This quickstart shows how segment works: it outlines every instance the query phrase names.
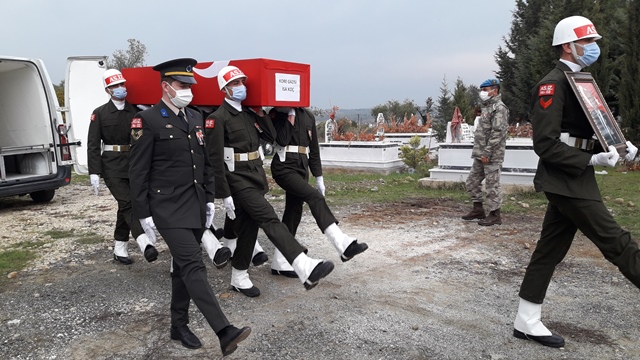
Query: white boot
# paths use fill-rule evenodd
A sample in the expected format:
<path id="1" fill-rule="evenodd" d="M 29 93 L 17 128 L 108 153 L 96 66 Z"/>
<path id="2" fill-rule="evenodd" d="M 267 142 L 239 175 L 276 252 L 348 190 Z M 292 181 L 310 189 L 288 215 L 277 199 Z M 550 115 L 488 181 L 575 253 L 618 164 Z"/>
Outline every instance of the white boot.
<path id="1" fill-rule="evenodd" d="M 541 304 L 537 304 L 521 299 L 520 300 L 518 311 L 514 323 L 514 328 L 519 331 L 526 334 L 536 336 L 550 336 L 553 334 L 541 323 Z"/>
<path id="2" fill-rule="evenodd" d="M 150 241 L 150 238 L 145 234 L 140 234 L 136 239 L 136 241 L 138 244 L 142 253 L 144 254 L 144 252 L 147 246 L 149 245 L 154 246 L 154 243 Z"/>
<path id="3" fill-rule="evenodd" d="M 252 258 L 257 254 L 261 252 L 264 252 L 263 248 L 260 245 L 257 239 L 256 240 L 254 248 L 252 255 Z"/>
<path id="4" fill-rule="evenodd" d="M 157 259 L 158 253 L 154 245 L 154 244 L 146 234 L 142 234 L 137 237 L 136 241 L 140 247 L 141 251 L 145 258 L 148 262 L 152 262 Z"/>
<path id="5" fill-rule="evenodd" d="M 316 286 L 319 280 L 325 277 L 333 270 L 334 266 L 332 262 L 309 258 L 303 251 L 294 260 L 292 264 L 294 270 L 305 287 L 308 290 Z M 317 269 L 316 273 L 312 272 Z"/>
<path id="6" fill-rule="evenodd" d="M 114 254 L 119 257 L 121 257 L 128 258 L 129 256 L 127 248 L 128 244 L 128 242 L 122 241 L 117 241 L 116 239 L 114 247 Z"/>
<path id="7" fill-rule="evenodd" d="M 259 289 L 254 286 L 250 279 L 248 274 L 248 270 L 239 270 L 232 267 L 231 280 L 231 285 L 233 289 L 242 293 L 250 297 L 255 297 L 261 294 Z"/>
<path id="8" fill-rule="evenodd" d="M 351 238 L 342 232 L 340 228 L 334 223 L 327 227 L 324 232 L 326 236 L 331 242 L 334 246 L 341 256 L 347 248 L 352 242 L 356 240 L 355 238 Z"/>
<path id="9" fill-rule="evenodd" d="M 232 257 L 235 251 L 237 242 L 237 238 L 229 239 L 225 237 L 222 238 L 223 242 L 223 246 L 224 246 L 229 248 L 231 252 L 231 255 Z"/>
<path id="10" fill-rule="evenodd" d="M 292 278 L 296 278 L 298 277 L 292 266 L 288 262 L 281 252 L 276 248 L 273 255 L 273 259 L 271 265 L 271 271 L 273 275 L 281 275 Z"/>
<path id="11" fill-rule="evenodd" d="M 207 229 L 203 232 L 201 240 L 202 244 L 210 259 L 213 261 L 215 255 L 218 250 L 222 247 L 219 241 L 215 237 L 211 230 Z"/>
<path id="12" fill-rule="evenodd" d="M 255 266 L 259 266 L 267 262 L 268 261 L 268 257 L 261 246 L 260 245 L 257 239 L 256 240 L 252 255 L 252 264 Z"/>

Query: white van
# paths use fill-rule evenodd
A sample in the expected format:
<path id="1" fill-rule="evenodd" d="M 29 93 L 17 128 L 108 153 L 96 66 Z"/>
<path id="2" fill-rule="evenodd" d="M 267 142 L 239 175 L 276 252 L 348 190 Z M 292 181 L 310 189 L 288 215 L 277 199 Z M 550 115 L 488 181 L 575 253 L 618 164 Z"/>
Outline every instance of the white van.
<path id="1" fill-rule="evenodd" d="M 0 56 L 0 134 L 0 197 L 29 194 L 35 202 L 49 202 L 54 196 L 55 190 L 70 183 L 73 161 L 71 149 L 75 143 L 71 143 L 67 137 L 68 128 L 63 121 L 53 85 L 42 61 L 37 59 Z"/>

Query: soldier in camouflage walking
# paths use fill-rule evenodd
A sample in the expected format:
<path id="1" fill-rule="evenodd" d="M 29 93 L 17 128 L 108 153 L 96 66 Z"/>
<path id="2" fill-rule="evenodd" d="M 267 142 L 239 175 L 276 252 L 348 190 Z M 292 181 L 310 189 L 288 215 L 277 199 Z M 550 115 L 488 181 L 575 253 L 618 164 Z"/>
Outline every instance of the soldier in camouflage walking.
<path id="1" fill-rule="evenodd" d="M 470 220 L 479 219 L 478 225 L 489 226 L 502 223 L 500 213 L 500 209 L 502 202 L 502 193 L 500 185 L 501 168 L 504 158 L 508 124 L 508 109 L 502 101 L 500 92 L 500 83 L 498 79 L 487 79 L 480 86 L 480 98 L 482 102 L 480 119 L 474 133 L 474 144 L 472 153 L 473 163 L 468 177 L 466 181 L 466 189 L 473 201 L 473 209 L 467 214 L 462 216 L 462 220 Z M 486 201 L 490 216 L 486 216 L 483 201 L 482 183 L 485 179 Z"/>

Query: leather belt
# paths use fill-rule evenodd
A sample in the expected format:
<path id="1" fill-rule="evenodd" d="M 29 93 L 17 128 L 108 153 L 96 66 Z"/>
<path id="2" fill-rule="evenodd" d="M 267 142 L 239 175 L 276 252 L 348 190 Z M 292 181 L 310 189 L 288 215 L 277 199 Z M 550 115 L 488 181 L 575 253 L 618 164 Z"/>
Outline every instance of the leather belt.
<path id="1" fill-rule="evenodd" d="M 246 161 L 255 160 L 260 158 L 260 155 L 258 151 L 253 151 L 255 152 L 241 153 L 234 153 L 234 160 L 237 161 Z"/>
<path id="2" fill-rule="evenodd" d="M 295 145 L 289 145 L 284 147 L 286 152 L 294 153 L 307 154 L 309 150 L 308 147 L 306 147 Z"/>
<path id="3" fill-rule="evenodd" d="M 128 152 L 130 149 L 130 145 L 106 145 L 106 143 L 103 147 L 103 151 L 125 152 Z"/>

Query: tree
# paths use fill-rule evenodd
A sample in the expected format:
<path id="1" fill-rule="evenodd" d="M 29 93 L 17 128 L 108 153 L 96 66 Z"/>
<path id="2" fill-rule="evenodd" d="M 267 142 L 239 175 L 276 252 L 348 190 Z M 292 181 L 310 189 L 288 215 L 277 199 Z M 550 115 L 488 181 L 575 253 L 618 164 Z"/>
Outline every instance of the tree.
<path id="1" fill-rule="evenodd" d="M 621 80 L 619 93 L 620 113 L 622 120 L 621 126 L 626 138 L 636 144 L 640 141 L 640 83 L 637 78 L 640 73 L 640 64 L 637 62 L 640 57 L 640 39 L 637 34 L 640 34 L 640 1 L 629 1 L 627 5 L 628 13 L 628 19 L 622 36 L 624 45 L 623 51 L 625 55 L 621 57 Z"/>
<path id="2" fill-rule="evenodd" d="M 376 119 L 378 113 L 383 113 L 386 122 L 390 121 L 393 116 L 397 120 L 402 120 L 405 116 L 408 118 L 416 112 L 417 105 L 413 100 L 405 99 L 403 104 L 396 100 L 389 100 L 386 104 L 374 106 L 371 111 L 371 115 Z"/>
<path id="3" fill-rule="evenodd" d="M 146 46 L 136 39 L 128 39 L 128 50 L 117 49 L 112 55 L 111 59 L 107 59 L 107 67 L 120 70 L 127 68 L 144 66 L 147 53 Z"/>
<path id="4" fill-rule="evenodd" d="M 432 123 L 432 128 L 438 135 L 443 142 L 445 138 L 447 122 L 451 120 L 455 107 L 452 101 L 445 74 L 443 78 L 440 89 L 440 95 L 437 102 L 435 110 L 435 116 Z"/>
<path id="5" fill-rule="evenodd" d="M 452 99 L 453 106 L 455 111 L 455 107 L 459 108 L 463 117 L 467 123 L 473 123 L 474 115 L 474 108 L 471 101 L 469 94 L 469 89 L 464 83 L 460 77 L 456 81 Z M 478 93 L 477 89 L 475 92 Z"/>
<path id="6" fill-rule="evenodd" d="M 64 94 L 65 80 L 61 80 L 61 81 L 58 85 L 54 85 L 54 88 L 55 92 L 58 102 L 61 107 L 65 106 L 64 101 Z"/>

